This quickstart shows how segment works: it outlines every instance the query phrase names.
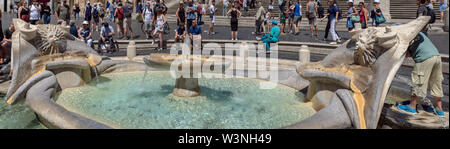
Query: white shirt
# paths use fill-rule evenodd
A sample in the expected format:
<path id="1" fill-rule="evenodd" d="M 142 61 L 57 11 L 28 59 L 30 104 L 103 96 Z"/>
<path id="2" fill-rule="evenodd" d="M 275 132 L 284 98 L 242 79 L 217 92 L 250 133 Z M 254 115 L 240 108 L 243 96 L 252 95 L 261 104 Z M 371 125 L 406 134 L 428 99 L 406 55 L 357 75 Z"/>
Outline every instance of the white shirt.
<path id="1" fill-rule="evenodd" d="M 215 15 L 214 12 L 215 12 L 214 9 L 215 11 L 215 6 L 213 5 L 211 5 L 209 9 L 210 13 L 210 14 Z"/>
<path id="2" fill-rule="evenodd" d="M 152 18 L 152 13 L 153 13 L 151 9 L 149 9 L 145 8 L 144 11 L 145 19 L 144 17 L 144 22 L 151 22 L 153 17 Z"/>
<path id="3" fill-rule="evenodd" d="M 228 0 L 223 0 L 223 5 L 227 6 L 228 4 Z"/>
<path id="4" fill-rule="evenodd" d="M 38 8 L 33 5 L 31 5 L 30 12 L 30 20 L 39 20 L 40 19 L 40 15 L 38 9 Z"/>

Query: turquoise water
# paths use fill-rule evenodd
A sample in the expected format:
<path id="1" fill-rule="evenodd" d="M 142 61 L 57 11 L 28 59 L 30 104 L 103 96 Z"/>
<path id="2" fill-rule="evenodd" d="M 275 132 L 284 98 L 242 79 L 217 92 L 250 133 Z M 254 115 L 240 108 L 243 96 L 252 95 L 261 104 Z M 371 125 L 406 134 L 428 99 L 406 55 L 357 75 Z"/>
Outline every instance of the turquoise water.
<path id="1" fill-rule="evenodd" d="M 10 105 L 6 103 L 3 96 L 1 96 L 0 99 L 0 129 L 42 129 L 44 128 L 38 121 L 33 111 L 27 107 L 24 101 L 19 102 L 13 105 Z"/>
<path id="2" fill-rule="evenodd" d="M 99 77 L 99 83 L 93 82 L 82 87 L 66 89 L 59 94 L 56 102 L 61 105 L 70 110 L 117 128 L 134 128 L 167 129 L 175 128 L 180 129 L 199 129 L 204 128 L 229 129 L 244 129 L 277 128 L 293 124 L 302 120 L 314 114 L 314 110 L 303 102 L 303 94 L 291 88 L 285 86 L 279 85 L 275 88 L 269 90 L 259 89 L 259 80 L 239 78 L 225 79 L 199 79 L 199 83 L 202 91 L 202 96 L 198 97 L 181 99 L 171 95 L 175 81 L 168 72 L 148 72 L 146 79 L 143 81 L 144 72 L 135 72 L 131 73 L 109 74 Z"/>

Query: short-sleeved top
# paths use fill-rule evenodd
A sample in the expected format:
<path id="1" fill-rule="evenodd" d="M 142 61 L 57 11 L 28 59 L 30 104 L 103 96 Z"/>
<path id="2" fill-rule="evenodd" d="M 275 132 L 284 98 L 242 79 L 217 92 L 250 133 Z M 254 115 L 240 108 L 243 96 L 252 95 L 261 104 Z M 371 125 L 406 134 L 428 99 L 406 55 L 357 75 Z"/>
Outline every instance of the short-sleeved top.
<path id="1" fill-rule="evenodd" d="M 419 15 L 421 12 L 423 16 L 425 16 L 429 13 L 428 12 L 427 6 L 422 5 L 418 7 L 417 13 L 417 17 L 419 17 Z"/>
<path id="2" fill-rule="evenodd" d="M 187 14 L 187 19 L 194 20 L 192 19 L 196 19 L 196 12 L 191 12 Z M 194 5 L 190 6 L 187 6 L 186 10 L 186 12 L 191 10 L 189 9 L 196 10 L 197 10 L 197 7 Z"/>
<path id="3" fill-rule="evenodd" d="M 440 56 L 438 50 L 431 41 L 424 33 L 420 32 L 419 31 L 418 38 L 420 38 L 408 47 L 408 51 L 410 52 L 413 59 L 416 63 L 419 63 L 424 61 L 433 56 Z"/>
<path id="4" fill-rule="evenodd" d="M 70 34 L 77 38 L 78 38 L 78 34 L 77 27 L 75 25 L 71 25 L 70 28 Z"/>
<path id="5" fill-rule="evenodd" d="M 216 15 L 213 13 L 215 13 L 214 9 L 215 11 L 215 6 L 214 5 L 210 5 L 209 10 L 211 16 L 212 16 Z"/>
<path id="6" fill-rule="evenodd" d="M 100 35 L 101 34 L 104 36 L 110 36 L 108 34 L 112 32 L 113 34 L 114 32 L 114 30 L 112 26 L 110 25 L 108 26 L 109 30 L 106 30 L 106 29 L 104 25 L 103 24 L 100 31 Z"/>
<path id="7" fill-rule="evenodd" d="M 12 33 L 9 29 L 9 28 L 3 31 L 5 32 L 2 34 L 7 38 L 5 39 L 9 39 L 10 41 L 12 34 Z"/>
<path id="8" fill-rule="evenodd" d="M 144 22 L 151 22 L 152 20 L 152 13 L 153 13 L 151 9 L 148 9 L 146 6 L 143 11 L 144 15 L 145 15 L 144 18 Z"/>
<path id="9" fill-rule="evenodd" d="M 64 5 L 63 7 L 59 7 L 59 15 L 58 15 L 60 19 L 64 20 L 69 19 L 68 16 L 69 18 L 68 13 L 69 15 L 69 10 L 68 6 Z"/>
<path id="10" fill-rule="evenodd" d="M 185 28 L 184 27 L 182 28 L 178 27 L 177 30 L 177 34 L 179 35 L 183 35 L 184 31 L 185 33 Z"/>
<path id="11" fill-rule="evenodd" d="M 191 26 L 189 31 L 191 31 L 189 32 L 193 35 L 197 35 L 201 34 L 201 28 L 197 25 L 198 26 L 193 27 L 195 26 Z"/>
<path id="12" fill-rule="evenodd" d="M 339 8 L 335 5 L 331 6 L 330 6 L 328 10 L 328 12 L 331 14 L 329 15 L 331 20 L 336 18 L 336 12 L 339 12 Z"/>
<path id="13" fill-rule="evenodd" d="M 297 16 L 301 16 L 301 5 L 300 5 L 297 3 L 295 3 L 294 6 L 295 6 L 294 11 L 294 15 Z"/>
<path id="14" fill-rule="evenodd" d="M 85 38 L 89 36 L 90 32 L 90 30 L 88 27 L 87 29 L 83 28 L 80 33 L 81 36 Z"/>
<path id="15" fill-rule="evenodd" d="M 47 5 L 47 6 L 42 5 L 41 8 L 42 6 L 41 14 L 44 15 L 50 15 L 51 14 L 51 10 L 50 6 Z"/>

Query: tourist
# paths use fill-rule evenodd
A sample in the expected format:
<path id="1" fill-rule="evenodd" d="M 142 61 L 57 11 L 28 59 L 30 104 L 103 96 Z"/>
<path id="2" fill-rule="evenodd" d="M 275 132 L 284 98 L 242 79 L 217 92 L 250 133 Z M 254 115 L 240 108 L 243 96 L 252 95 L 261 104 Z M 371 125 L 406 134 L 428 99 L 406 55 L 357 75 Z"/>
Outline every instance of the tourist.
<path id="1" fill-rule="evenodd" d="M 124 16 L 124 10 L 122 8 L 122 3 L 118 3 L 118 6 L 116 7 L 114 15 L 117 19 L 116 25 L 117 27 L 117 35 L 118 39 L 122 39 L 124 36 L 124 30 L 123 26 Z M 122 37 L 119 35 L 122 34 Z"/>
<path id="2" fill-rule="evenodd" d="M 167 7 L 165 4 L 165 0 L 158 0 L 161 2 L 159 3 L 161 8 L 162 8 L 164 16 L 165 15 L 167 15 L 168 8 Z"/>
<path id="3" fill-rule="evenodd" d="M 186 9 L 187 17 L 187 28 L 189 28 L 193 25 L 193 21 L 196 20 L 196 13 L 197 9 L 195 5 L 193 5 L 193 1 L 191 0 L 189 0 L 188 3 L 188 5 Z"/>
<path id="4" fill-rule="evenodd" d="M 341 41 L 338 35 L 337 34 L 336 29 L 335 31 L 339 18 L 339 12 L 340 12 L 337 4 L 336 1 L 329 1 L 329 5 L 328 14 L 326 14 L 324 18 L 327 17 L 328 17 L 328 21 L 330 21 L 330 25 L 329 32 L 331 34 L 333 42 L 329 43 L 333 45 L 334 45 Z M 322 18 L 321 22 L 323 20 Z M 326 33 L 325 33 L 326 35 L 328 34 Z"/>
<path id="5" fill-rule="evenodd" d="M 175 36 L 174 39 L 176 43 L 181 42 L 181 43 L 184 42 L 185 36 L 186 38 L 186 33 L 185 24 L 182 22 L 181 22 L 175 32 Z"/>
<path id="6" fill-rule="evenodd" d="M 243 0 L 243 5 L 245 13 L 246 14 L 248 14 L 248 0 Z"/>
<path id="7" fill-rule="evenodd" d="M 0 62 L 0 64 L 3 64 L 8 62 L 11 56 L 10 54 L 12 43 L 12 37 L 11 39 L 13 32 L 14 34 L 15 29 L 14 25 L 12 22 L 9 26 L 9 28 L 4 31 L 3 34 L 3 40 L 1 42 Z"/>
<path id="8" fill-rule="evenodd" d="M 251 0 L 250 7 L 251 9 L 255 9 L 255 6 L 256 0 Z"/>
<path id="9" fill-rule="evenodd" d="M 426 0 L 417 0 L 417 3 L 419 6 L 417 10 L 417 17 L 424 16 L 428 16 L 428 9 L 426 5 Z M 428 29 L 426 26 L 422 31 L 424 34 L 428 36 Z"/>
<path id="10" fill-rule="evenodd" d="M 409 104 L 403 105 L 398 105 L 397 108 L 412 114 L 416 114 L 417 113 L 416 109 L 419 98 L 426 98 L 427 94 L 428 86 L 430 89 L 430 94 L 434 97 L 436 104 L 436 109 L 434 109 L 428 105 L 422 105 L 423 109 L 428 112 L 434 113 L 441 117 L 444 117 L 444 113 L 442 107 L 442 102 L 441 98 L 443 97 L 442 83 L 443 79 L 442 70 L 442 64 L 440 54 L 429 38 L 423 33 L 419 31 L 419 35 L 415 38 L 413 43 L 408 47 L 407 54 L 408 57 L 412 57 L 415 63 L 411 76 L 412 84 L 413 86 L 411 90 L 411 99 Z"/>
<path id="11" fill-rule="evenodd" d="M 47 2 L 44 2 L 42 6 L 41 5 L 41 9 L 42 7 L 41 12 L 43 20 L 44 25 L 45 24 L 49 24 L 51 20 L 51 10 L 50 6 L 48 6 Z"/>
<path id="12" fill-rule="evenodd" d="M 109 17 L 111 22 L 113 22 L 115 17 L 116 4 L 114 3 L 115 2 L 111 3 L 109 8 L 110 14 L 110 16 Z"/>
<path id="13" fill-rule="evenodd" d="M 353 5 L 353 0 L 349 0 L 348 3 L 349 9 L 348 7 L 347 16 L 347 23 L 346 27 L 348 28 L 348 31 L 352 31 L 355 27 L 355 25 L 353 21 L 352 22 L 352 17 L 355 16 L 359 15 L 356 9 Z"/>
<path id="14" fill-rule="evenodd" d="M 105 14 L 105 10 L 102 4 L 102 3 L 97 4 L 99 5 L 98 9 L 99 15 L 99 19 L 102 24 L 104 21 Z"/>
<path id="15" fill-rule="evenodd" d="M 313 0 L 308 0 L 308 3 L 306 5 L 306 14 L 308 18 L 310 27 L 311 35 L 312 38 L 314 35 L 314 29 L 313 31 L 314 27 L 316 32 L 316 37 L 318 37 L 317 19 L 317 3 Z"/>
<path id="16" fill-rule="evenodd" d="M 89 25 L 88 21 L 83 21 L 82 25 L 84 26 L 78 30 L 78 35 L 80 39 L 84 42 L 90 47 L 92 46 L 92 33 L 89 27 Z"/>
<path id="17" fill-rule="evenodd" d="M 98 31 L 99 17 L 99 13 L 97 5 L 97 3 L 95 3 L 93 4 L 92 13 L 92 17 L 94 21 L 94 23 L 92 23 L 92 27 L 90 28 L 94 29 L 95 26 L 95 31 Z"/>
<path id="18" fill-rule="evenodd" d="M 200 27 L 197 23 L 196 20 L 193 20 L 193 23 L 189 30 L 189 36 L 191 40 L 191 44 L 194 50 L 200 47 L 197 47 L 200 46 L 201 48 L 201 45 L 198 45 L 196 46 L 195 42 L 196 43 L 201 43 L 202 39 L 202 34 L 201 36 L 202 31 Z"/>
<path id="19" fill-rule="evenodd" d="M 273 26 L 269 34 L 267 34 L 259 39 L 257 40 L 262 40 L 265 45 L 266 49 L 266 53 L 269 54 L 270 52 L 270 44 L 273 43 L 277 43 L 279 40 L 280 32 L 281 32 L 279 27 L 278 26 L 278 22 L 275 20 L 273 20 L 272 23 Z"/>
<path id="20" fill-rule="evenodd" d="M 136 12 L 137 14 L 141 14 L 143 8 L 142 7 L 141 3 L 139 1 L 138 4 L 136 6 Z"/>
<path id="21" fill-rule="evenodd" d="M 281 12 L 279 13 L 283 13 L 284 8 L 283 10 L 283 8 L 285 4 L 283 3 L 286 1 L 282 0 L 278 0 L 278 4 L 279 8 L 277 9 Z"/>
<path id="22" fill-rule="evenodd" d="M 109 41 L 110 47 L 114 47 L 114 42 L 113 35 L 115 34 L 114 31 L 113 27 L 106 22 L 103 22 L 100 31 L 100 39 L 98 41 L 98 50 L 103 56 L 103 53 L 108 52 L 108 53 L 112 53 L 112 51 L 105 51 L 106 47 L 101 47 L 106 45 L 103 44 L 107 41 Z M 112 49 L 107 49 L 110 50 Z"/>
<path id="23" fill-rule="evenodd" d="M 208 31 L 208 35 L 213 35 L 215 34 L 214 29 L 216 15 L 217 9 L 215 6 L 215 1 L 213 0 L 209 8 L 210 20 L 211 20 L 210 25 Z"/>
<path id="24" fill-rule="evenodd" d="M 231 26 L 231 40 L 238 40 L 238 19 L 241 15 L 241 12 L 240 11 L 236 9 L 234 5 L 233 4 L 231 8 L 226 15 L 231 16 L 230 24 Z"/>
<path id="25" fill-rule="evenodd" d="M 268 8 L 269 12 L 272 12 L 274 8 L 274 1 L 273 0 L 269 0 L 269 4 Z"/>
<path id="26" fill-rule="evenodd" d="M 158 50 L 162 51 L 163 49 L 163 37 L 164 25 L 167 21 L 165 16 L 163 12 L 163 9 L 158 9 L 156 24 L 155 30 L 154 30 L 153 34 L 153 38 L 152 45 L 153 45 L 155 41 L 155 38 L 158 34 L 159 38 L 159 45 L 160 49 Z"/>
<path id="27" fill-rule="evenodd" d="M 179 7 L 176 12 L 177 22 L 178 27 L 181 23 L 185 24 L 186 20 L 186 19 L 185 15 L 186 16 L 184 4 L 181 0 L 179 4 Z"/>
<path id="28" fill-rule="evenodd" d="M 127 40 L 135 38 L 133 37 L 132 24 L 132 19 L 133 7 L 130 1 L 127 1 L 125 5 L 122 9 L 124 10 L 125 21 L 124 36 L 126 36 Z M 131 36 L 128 36 L 128 32 L 129 34 Z"/>
<path id="29" fill-rule="evenodd" d="M 71 20 L 70 22 L 70 26 L 69 33 L 73 36 L 77 38 L 79 38 L 78 33 L 78 29 L 76 25 L 74 20 Z"/>
<path id="30" fill-rule="evenodd" d="M 252 34 L 256 35 L 260 34 L 261 30 L 264 28 L 263 25 L 264 17 L 264 13 L 265 11 L 261 1 L 258 1 L 258 7 L 259 7 L 255 16 L 255 27 L 256 25 L 255 29 L 256 29 L 254 33 Z"/>
<path id="31" fill-rule="evenodd" d="M 149 2 L 147 2 L 146 5 L 141 14 L 143 16 L 144 20 L 144 30 L 146 35 L 146 39 L 149 40 L 151 37 L 153 25 L 153 11 L 151 7 Z"/>
<path id="32" fill-rule="evenodd" d="M 300 32 L 300 27 L 302 16 L 301 10 L 302 6 L 299 4 L 299 0 L 295 0 L 295 2 L 292 8 L 291 6 L 291 9 L 293 9 L 294 16 L 293 21 L 295 29 L 294 35 L 298 35 Z"/>
<path id="33" fill-rule="evenodd" d="M 37 21 L 41 20 L 40 19 L 40 15 L 41 7 L 38 3 L 37 0 L 33 0 L 32 5 L 30 7 L 30 24 L 36 25 Z"/>
<path id="34" fill-rule="evenodd" d="M 289 9 L 287 9 L 289 17 L 288 18 L 289 33 L 292 34 L 294 33 L 293 26 L 293 24 L 294 12 L 292 8 L 294 4 L 291 0 L 288 2 L 288 6 L 287 8 Z"/>
<path id="35" fill-rule="evenodd" d="M 203 17 L 204 11 L 205 11 L 204 6 L 201 2 L 202 1 L 198 1 L 197 4 L 197 10 L 198 8 L 197 13 L 197 23 L 198 21 L 199 25 L 203 25 L 204 23 L 202 20 L 202 15 Z"/>
<path id="36" fill-rule="evenodd" d="M 66 25 L 70 23 L 69 20 L 70 22 L 70 9 L 69 5 L 68 5 L 66 0 L 64 0 L 57 9 L 56 12 L 57 12 L 56 15 L 56 19 L 58 20 L 62 20 L 60 21 L 65 22 Z"/>
<path id="37" fill-rule="evenodd" d="M 78 3 L 74 5 L 74 11 L 73 9 L 74 14 L 74 18 L 77 20 L 79 18 L 79 14 L 81 10 L 79 4 Z"/>
<path id="38" fill-rule="evenodd" d="M 367 24 L 368 20 L 367 21 L 368 17 L 368 11 L 365 7 L 365 6 L 364 2 L 360 2 L 359 4 L 360 12 L 359 10 L 360 19 L 361 27 L 362 29 L 366 29 L 368 26 L 368 22 Z"/>
<path id="39" fill-rule="evenodd" d="M 227 13 L 228 11 L 228 2 L 229 4 L 228 0 L 222 0 L 222 13 L 224 17 Z"/>
<path id="40" fill-rule="evenodd" d="M 382 12 L 380 6 L 378 2 L 374 2 L 374 9 L 373 11 L 376 16 L 372 18 L 374 18 L 372 25 L 376 27 L 377 27 L 382 23 L 377 21 L 377 17 L 385 17 L 383 16 L 382 16 Z"/>
<path id="41" fill-rule="evenodd" d="M 440 0 L 440 5 L 439 9 L 441 18 L 440 16 L 440 18 L 442 22 L 446 21 L 444 20 L 445 16 L 444 18 L 445 14 L 444 16 L 445 11 L 448 9 L 448 0 Z"/>
<path id="42" fill-rule="evenodd" d="M 269 32 L 270 28 L 269 26 L 271 21 L 271 16 L 270 12 L 268 8 L 265 9 L 264 25 L 264 33 L 267 34 Z"/>
<path id="43" fill-rule="evenodd" d="M 22 1 L 19 5 L 18 11 L 19 15 L 18 13 L 19 18 L 26 22 L 29 22 L 30 21 L 30 17 L 29 12 L 30 14 L 29 8 L 27 6 L 27 1 Z"/>
<path id="44" fill-rule="evenodd" d="M 284 2 L 280 5 L 280 11 L 281 13 L 279 15 L 281 26 L 281 30 L 282 34 L 285 34 L 286 19 L 288 16 L 288 9 L 287 11 L 285 4 L 286 6 L 286 1 L 282 1 Z"/>
<path id="45" fill-rule="evenodd" d="M 85 13 L 84 11 L 85 17 L 85 22 L 86 20 L 89 24 L 89 25 L 91 24 L 92 16 L 92 11 L 93 13 L 92 6 L 91 7 L 90 2 L 88 1 L 86 6 L 85 9 Z"/>

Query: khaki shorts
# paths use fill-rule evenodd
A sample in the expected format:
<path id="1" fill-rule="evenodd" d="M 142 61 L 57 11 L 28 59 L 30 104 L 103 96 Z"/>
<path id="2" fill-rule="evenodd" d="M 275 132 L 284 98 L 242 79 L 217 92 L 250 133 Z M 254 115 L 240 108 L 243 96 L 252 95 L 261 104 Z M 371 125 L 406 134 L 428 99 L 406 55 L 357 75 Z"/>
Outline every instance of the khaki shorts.
<path id="1" fill-rule="evenodd" d="M 441 57 L 439 56 L 434 56 L 422 62 L 418 63 L 416 63 L 414 67 L 411 75 L 412 85 L 418 87 L 413 87 L 411 90 L 413 96 L 417 96 L 422 97 L 426 96 L 428 87 L 430 88 L 430 93 L 432 96 L 439 97 L 443 97 L 442 82 L 443 81 L 442 66 Z"/>
<path id="2" fill-rule="evenodd" d="M 131 24 L 132 20 L 131 18 L 125 18 L 125 24 L 126 22 L 125 27 L 130 28 L 131 28 Z"/>

